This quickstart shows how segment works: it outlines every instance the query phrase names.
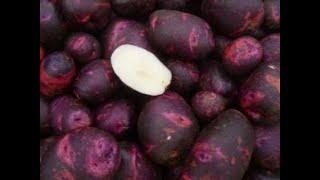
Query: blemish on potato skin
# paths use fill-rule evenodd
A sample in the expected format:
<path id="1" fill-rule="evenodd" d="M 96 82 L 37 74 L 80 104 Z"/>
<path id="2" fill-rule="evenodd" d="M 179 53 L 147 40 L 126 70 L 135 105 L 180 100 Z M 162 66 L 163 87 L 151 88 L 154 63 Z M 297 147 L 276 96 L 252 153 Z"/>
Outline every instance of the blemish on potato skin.
<path id="1" fill-rule="evenodd" d="M 76 155 L 74 150 L 70 142 L 70 137 L 71 136 L 67 135 L 63 137 L 64 138 L 60 140 L 57 145 L 57 155 L 61 161 L 65 163 L 70 167 L 74 167 L 74 163 L 76 158 Z"/>
<path id="2" fill-rule="evenodd" d="M 164 117 L 169 120 L 177 126 L 185 128 L 189 128 L 192 124 L 192 121 L 188 118 L 181 115 L 180 114 L 172 113 L 165 112 L 164 114 L 163 112 Z"/>

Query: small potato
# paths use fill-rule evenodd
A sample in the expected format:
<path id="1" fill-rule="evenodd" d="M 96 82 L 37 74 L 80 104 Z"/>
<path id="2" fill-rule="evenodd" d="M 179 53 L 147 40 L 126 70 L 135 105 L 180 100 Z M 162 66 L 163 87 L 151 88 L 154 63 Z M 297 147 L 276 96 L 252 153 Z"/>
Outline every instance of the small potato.
<path id="1" fill-rule="evenodd" d="M 263 61 L 269 62 L 276 61 L 280 61 L 280 35 L 279 33 L 275 33 L 275 34 L 268 35 L 267 37 L 263 38 L 260 42 L 263 48 Z"/>

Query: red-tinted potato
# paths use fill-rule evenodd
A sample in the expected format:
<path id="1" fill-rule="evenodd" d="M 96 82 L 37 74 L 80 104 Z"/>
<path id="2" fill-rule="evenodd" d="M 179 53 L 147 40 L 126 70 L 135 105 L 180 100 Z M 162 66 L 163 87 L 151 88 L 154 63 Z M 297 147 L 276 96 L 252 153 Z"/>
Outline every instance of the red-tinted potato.
<path id="1" fill-rule="evenodd" d="M 202 12 L 203 14 L 209 22 L 219 34 L 225 35 L 233 37 L 237 37 L 242 35 L 246 32 L 251 29 L 255 29 L 261 25 L 264 19 L 264 5 L 262 0 L 227 0 L 229 1 L 223 0 L 204 0 L 202 4 Z"/>
<path id="2" fill-rule="evenodd" d="M 56 1 L 46 0 L 40 0 L 40 42 L 45 45 L 46 45 L 46 48 L 50 47 L 51 48 L 56 48 L 62 41 L 64 37 L 66 30 L 66 28 L 62 19 L 58 13 L 57 5 Z"/>
<path id="3" fill-rule="evenodd" d="M 157 0 L 157 5 L 159 9 L 165 9 L 178 10 L 182 10 L 186 9 L 186 8 L 188 4 L 192 0 Z"/>
<path id="4" fill-rule="evenodd" d="M 186 62 L 182 60 L 172 60 L 167 63 L 167 66 L 170 70 L 172 74 L 172 80 L 171 85 L 172 89 L 182 95 L 186 95 L 190 94 L 193 90 L 195 90 L 198 84 L 200 73 L 196 65 L 190 62 Z"/>
<path id="5" fill-rule="evenodd" d="M 198 179 L 223 180 L 241 180 L 246 171 L 250 161 L 254 144 L 254 131 L 246 117 L 243 114 L 236 110 L 230 109 L 220 114 L 218 117 L 202 130 L 186 160 L 183 171 L 181 176 L 181 180 L 194 180 Z"/>
<path id="6" fill-rule="evenodd" d="M 201 71 L 201 74 L 199 82 L 200 86 L 200 89 L 204 91 L 212 91 L 223 96 L 228 97 L 232 97 L 236 95 L 237 93 L 236 85 L 233 81 L 225 71 L 220 63 L 214 60 L 211 61 L 211 62 L 206 65 L 205 66 Z"/>
<path id="7" fill-rule="evenodd" d="M 42 160 L 42 163 L 40 167 L 40 179 L 45 180 L 52 180 L 63 179 L 74 180 L 79 179 L 102 180 L 110 180 L 119 167 L 121 160 L 119 148 L 118 144 L 112 136 L 101 130 L 89 127 L 76 130 L 71 133 L 65 135 L 58 139 L 56 144 L 46 152 Z"/>
<path id="8" fill-rule="evenodd" d="M 216 46 L 214 51 L 215 55 L 219 58 L 222 58 L 223 54 L 223 53 L 225 49 L 232 41 L 233 40 L 225 36 L 217 35 L 215 37 Z"/>
<path id="9" fill-rule="evenodd" d="M 147 28 L 142 24 L 136 21 L 132 20 L 119 19 L 114 21 L 113 21 L 102 35 L 103 36 L 102 40 L 104 51 L 104 57 L 108 59 L 112 56 L 111 55 L 115 49 L 121 45 L 125 44 L 129 44 L 141 47 L 150 51 L 152 51 L 152 48 L 148 40 L 147 35 Z"/>
<path id="10" fill-rule="evenodd" d="M 263 60 L 267 62 L 278 61 L 280 61 L 280 34 L 272 34 L 262 39 L 261 42 L 260 42 L 263 48 L 264 55 L 263 56 Z"/>
<path id="11" fill-rule="evenodd" d="M 274 170 L 280 169 L 280 123 L 276 123 L 275 125 L 263 126 L 256 126 L 255 129 L 256 140 L 255 145 L 254 158 L 257 163 L 263 168 L 267 169 Z"/>
<path id="12" fill-rule="evenodd" d="M 276 30 L 280 29 L 280 0 L 264 0 L 264 7 L 265 13 L 264 26 L 269 29 L 272 30 Z"/>
<path id="13" fill-rule="evenodd" d="M 142 17 L 150 14 L 154 9 L 156 5 L 156 1 L 158 0 L 124 0 L 126 1 L 120 0 L 111 0 L 112 8 L 116 13 L 116 14 L 120 16 L 131 17 Z"/>
<path id="14" fill-rule="evenodd" d="M 119 81 L 113 71 L 109 60 L 103 60 L 99 59 L 92 62 L 83 67 L 79 73 L 74 83 L 74 94 L 78 97 L 90 103 L 97 103 L 102 102 L 109 98 L 117 89 L 119 85 Z"/>
<path id="15" fill-rule="evenodd" d="M 41 45 L 40 43 L 40 63 L 42 61 L 45 55 L 44 49 Z"/>
<path id="16" fill-rule="evenodd" d="M 93 120 L 90 110 L 84 105 L 79 102 L 78 100 L 71 96 L 63 95 L 53 100 L 50 106 L 51 126 L 56 134 L 63 134 L 79 128 L 90 126 L 92 124 Z"/>
<path id="17" fill-rule="evenodd" d="M 191 101 L 193 110 L 196 115 L 200 121 L 200 122 L 205 123 L 207 123 L 213 120 L 219 114 L 225 109 L 228 103 L 228 100 L 222 96 L 211 91 L 199 91 L 193 96 Z"/>
<path id="18" fill-rule="evenodd" d="M 49 132 L 50 128 L 50 123 L 49 108 L 49 104 L 47 100 L 45 99 L 43 98 L 45 97 L 40 96 L 40 134 L 47 134 Z"/>
<path id="19" fill-rule="evenodd" d="M 268 123 L 279 121 L 280 117 L 280 62 L 279 61 L 266 63 L 261 64 L 242 86 L 240 92 L 240 105 L 243 110 L 251 120 L 256 121 Z"/>
<path id="20" fill-rule="evenodd" d="M 61 5 L 62 13 L 67 20 L 70 26 L 77 28 L 83 28 L 87 30 L 94 31 L 100 30 L 104 28 L 109 22 L 111 14 L 111 3 L 107 0 L 61 0 Z"/>
<path id="21" fill-rule="evenodd" d="M 42 161 L 42 157 L 43 158 L 45 153 L 56 143 L 57 139 L 56 137 L 51 137 L 44 139 L 40 140 L 40 165 Z"/>
<path id="22" fill-rule="evenodd" d="M 101 48 L 99 43 L 97 39 L 93 36 L 89 34 L 80 32 L 81 33 L 75 33 L 70 36 L 67 40 L 65 44 L 65 51 L 69 53 L 74 59 L 77 62 L 81 64 L 86 64 L 95 60 L 99 58 L 100 58 L 101 52 Z"/>
<path id="23" fill-rule="evenodd" d="M 120 144 L 121 162 L 120 167 L 116 174 L 114 179 L 117 180 L 160 180 L 161 178 L 158 169 L 155 164 L 146 157 L 146 156 L 140 149 L 137 144 L 126 142 L 121 142 Z"/>
<path id="24" fill-rule="evenodd" d="M 129 101 L 125 99 L 119 99 L 121 100 L 116 100 L 108 101 L 100 105 L 96 111 L 95 120 L 96 127 L 97 127 L 112 134 L 117 138 L 121 138 L 127 135 L 131 132 L 132 132 L 135 127 L 136 123 L 136 119 L 134 111 L 134 105 Z"/>
<path id="25" fill-rule="evenodd" d="M 76 68 L 75 64 L 73 60 L 69 55 L 64 52 L 53 52 L 45 57 L 40 66 L 40 90 L 42 95 L 49 96 L 53 96 L 61 93 L 70 86 L 76 74 Z"/>
<path id="26" fill-rule="evenodd" d="M 138 133 L 140 141 L 143 145 L 146 152 L 151 158 L 155 162 L 162 165 L 169 166 L 175 165 L 184 158 L 184 156 L 193 143 L 199 129 L 197 121 L 192 112 L 188 104 L 177 93 L 171 92 L 167 92 L 164 94 L 156 97 L 148 102 L 141 111 L 138 121 Z"/>
<path id="27" fill-rule="evenodd" d="M 214 50 L 215 44 L 213 34 L 209 25 L 202 19 L 198 17 L 191 14 L 178 11 L 170 10 L 160 10 L 153 12 L 149 18 L 149 35 L 150 39 L 157 48 L 165 54 L 172 57 L 176 57 L 192 59 L 199 59 L 204 58 L 210 54 Z"/>
<path id="28" fill-rule="evenodd" d="M 257 66 L 261 62 L 263 55 L 263 49 L 260 43 L 256 39 L 249 36 L 243 36 L 231 42 L 226 48 L 224 52 L 223 59 L 223 64 L 225 68 L 231 75 L 236 76 L 242 76 L 250 74 Z"/>

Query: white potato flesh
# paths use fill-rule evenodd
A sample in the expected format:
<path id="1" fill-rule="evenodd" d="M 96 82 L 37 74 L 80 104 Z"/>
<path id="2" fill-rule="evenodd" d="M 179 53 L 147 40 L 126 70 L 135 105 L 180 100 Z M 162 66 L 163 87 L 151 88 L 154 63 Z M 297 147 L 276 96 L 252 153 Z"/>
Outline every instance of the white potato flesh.
<path id="1" fill-rule="evenodd" d="M 111 64 L 114 71 L 121 81 L 129 87 L 136 91 L 146 95 L 155 96 L 163 94 L 167 88 L 170 84 L 172 77 L 172 75 L 169 69 L 152 53 L 140 47 L 128 44 L 123 45 L 115 49 L 111 56 Z"/>

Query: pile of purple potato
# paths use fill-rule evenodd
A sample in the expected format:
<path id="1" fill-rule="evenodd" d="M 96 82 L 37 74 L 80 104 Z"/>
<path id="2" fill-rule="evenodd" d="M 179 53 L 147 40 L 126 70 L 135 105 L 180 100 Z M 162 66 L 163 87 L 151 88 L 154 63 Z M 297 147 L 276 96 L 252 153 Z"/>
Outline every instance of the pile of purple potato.
<path id="1" fill-rule="evenodd" d="M 40 179 L 45 180 L 276 180 L 280 179 L 280 0 L 40 0 Z"/>

